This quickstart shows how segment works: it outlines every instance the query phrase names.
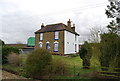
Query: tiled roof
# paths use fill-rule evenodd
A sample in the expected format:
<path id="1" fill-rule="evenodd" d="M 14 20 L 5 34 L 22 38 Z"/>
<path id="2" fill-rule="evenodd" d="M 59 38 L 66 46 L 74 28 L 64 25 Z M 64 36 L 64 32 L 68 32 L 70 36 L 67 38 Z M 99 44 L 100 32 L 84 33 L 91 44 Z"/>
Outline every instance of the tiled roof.
<path id="1" fill-rule="evenodd" d="M 74 34 L 78 35 L 80 34 L 78 34 L 74 31 L 73 31 L 71 27 L 69 27 L 62 23 L 59 23 L 55 24 L 47 25 L 34 33 L 37 34 L 38 33 L 51 32 L 63 30 L 66 30 Z"/>

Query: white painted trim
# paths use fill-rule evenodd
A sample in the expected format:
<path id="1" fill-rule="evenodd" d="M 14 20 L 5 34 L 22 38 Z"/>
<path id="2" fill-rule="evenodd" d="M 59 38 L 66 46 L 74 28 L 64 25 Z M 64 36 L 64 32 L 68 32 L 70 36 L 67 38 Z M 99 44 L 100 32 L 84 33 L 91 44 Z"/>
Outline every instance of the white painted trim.
<path id="1" fill-rule="evenodd" d="M 46 43 L 50 43 L 48 40 Z"/>

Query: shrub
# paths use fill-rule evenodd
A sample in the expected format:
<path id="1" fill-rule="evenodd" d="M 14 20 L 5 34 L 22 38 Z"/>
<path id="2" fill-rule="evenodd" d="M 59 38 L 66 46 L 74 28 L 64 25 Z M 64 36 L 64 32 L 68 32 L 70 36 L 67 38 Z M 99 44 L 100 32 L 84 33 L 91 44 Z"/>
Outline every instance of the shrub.
<path id="1" fill-rule="evenodd" d="M 6 64 L 8 62 L 7 59 L 8 54 L 12 53 L 10 52 L 19 53 L 19 49 L 14 47 L 10 47 L 4 46 L 2 48 L 2 64 Z"/>
<path id="2" fill-rule="evenodd" d="M 8 58 L 8 63 L 13 66 L 19 66 L 21 62 L 21 59 L 19 55 L 15 53 L 12 53 L 8 55 L 7 60 Z"/>
<path id="3" fill-rule="evenodd" d="M 101 56 L 100 54 L 99 60 L 102 68 L 101 69 L 106 71 L 109 70 L 110 65 L 111 63 L 114 59 L 115 58 L 117 53 L 116 54 L 117 48 L 116 44 L 117 40 L 116 42 L 117 36 L 117 34 L 111 33 L 104 33 L 106 34 L 101 34 L 101 38 L 100 47 Z"/>
<path id="4" fill-rule="evenodd" d="M 43 69 L 44 71 L 44 67 L 45 69 L 47 65 L 48 66 L 51 62 L 52 60 L 52 56 L 49 52 L 49 51 L 42 49 L 37 49 L 33 51 L 32 52 L 30 55 L 29 54 L 26 61 L 26 65 L 25 69 L 26 67 L 26 72 L 27 76 L 32 77 L 30 78 L 35 78 L 40 79 L 44 72 Z"/>
<path id="5" fill-rule="evenodd" d="M 51 70 L 53 74 L 63 75 L 63 74 L 67 72 L 67 65 L 65 61 L 59 58 L 55 59 L 53 59 L 52 64 L 52 70 Z"/>
<path id="6" fill-rule="evenodd" d="M 80 55 L 79 53 L 81 59 L 83 60 L 83 69 L 89 69 L 90 67 L 90 60 L 92 56 L 91 49 L 92 51 L 90 44 L 87 42 L 85 42 L 83 46 L 82 44 L 80 51 Z"/>

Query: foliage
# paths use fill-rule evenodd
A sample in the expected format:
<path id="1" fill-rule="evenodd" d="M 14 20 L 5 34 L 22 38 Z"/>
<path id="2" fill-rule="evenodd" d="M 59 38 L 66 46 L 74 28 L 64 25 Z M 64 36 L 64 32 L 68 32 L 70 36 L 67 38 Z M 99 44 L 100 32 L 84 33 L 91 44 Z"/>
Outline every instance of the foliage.
<path id="1" fill-rule="evenodd" d="M 29 56 L 28 54 L 28 57 L 26 61 L 26 68 L 25 66 L 26 70 L 26 74 L 31 77 L 34 78 L 40 78 L 44 73 L 43 69 L 44 70 L 45 67 L 46 69 L 46 66 L 50 65 L 50 64 L 52 60 L 52 56 L 49 52 L 49 51 L 42 49 L 36 49 L 33 51 L 32 52 Z"/>
<path id="2" fill-rule="evenodd" d="M 80 77 L 78 76 L 76 77 L 82 78 L 82 75 L 85 75 L 94 71 L 99 71 L 100 69 L 100 67 L 98 59 L 95 58 L 97 57 L 92 56 L 91 61 L 91 68 L 89 69 L 84 69 L 80 68 L 82 67 L 82 58 L 81 60 L 79 56 L 77 57 L 70 58 L 65 56 L 52 55 L 52 64 L 47 66 L 48 67 L 44 68 L 44 70 L 47 74 L 47 72 L 51 74 L 50 75 L 46 75 L 46 76 L 50 76 L 51 79 L 57 79 L 55 78 L 64 79 L 64 78 L 71 79 L 72 77 L 75 78 L 76 76 L 76 74 L 77 76 L 79 72 L 80 76 Z M 18 73 L 19 75 L 23 77 L 29 77 L 27 76 L 26 76 L 26 72 L 24 66 L 25 65 L 18 67 L 12 66 L 8 64 L 4 64 L 6 65 L 3 65 L 3 68 L 10 70 L 11 70 Z M 55 69 L 53 68 L 57 68 L 54 66 L 61 65 L 64 64 L 65 64 L 64 67 L 66 69 L 60 72 L 62 73 L 56 73 L 55 75 Z M 19 54 L 22 55 L 23 63 L 23 65 L 25 61 L 26 62 L 27 55 L 28 56 L 30 55 L 28 54 Z M 61 62 L 62 64 L 58 64 L 57 63 L 56 61 L 58 58 L 58 61 L 60 61 L 59 63 Z M 64 71 L 64 75 L 63 72 L 63 71 Z M 56 64 L 53 64 L 55 63 L 56 63 Z M 59 66 L 61 67 L 63 66 Z"/>
<path id="3" fill-rule="evenodd" d="M 20 66 L 21 62 L 21 58 L 20 55 L 19 55 L 15 53 L 12 53 L 7 56 L 8 62 L 11 66 Z"/>
<path id="4" fill-rule="evenodd" d="M 4 46 L 2 48 L 2 64 L 4 64 L 8 62 L 7 59 L 8 54 L 13 53 L 11 52 L 19 54 L 19 49 L 14 47 L 10 47 Z"/>
<path id="5" fill-rule="evenodd" d="M 58 74 L 61 75 L 67 72 L 67 67 L 66 69 L 67 65 L 65 60 L 64 62 L 64 60 L 59 58 L 60 59 L 53 59 L 52 64 L 52 71 L 54 74 Z"/>
<path id="6" fill-rule="evenodd" d="M 102 34 L 101 37 L 101 42 L 100 49 L 101 53 L 100 60 L 99 58 L 102 67 L 106 67 L 110 67 L 110 65 L 113 60 L 113 59 L 118 58 L 119 53 L 120 55 L 119 51 L 119 47 L 118 49 L 119 45 L 119 42 L 117 34 L 113 33 L 105 33 L 107 34 Z M 109 70 L 106 68 L 106 69 L 102 68 L 102 70 Z"/>
<path id="7" fill-rule="evenodd" d="M 81 45 L 80 54 L 79 53 L 80 57 L 83 61 L 83 68 L 89 68 L 90 64 L 90 60 L 92 55 L 91 51 L 91 47 L 89 43 L 88 45 L 88 41 L 87 43 L 86 41 L 82 47 Z"/>
<path id="8" fill-rule="evenodd" d="M 120 6 L 120 1 L 118 0 L 113 1 L 115 0 L 112 1 L 112 0 L 111 1 L 109 0 L 110 4 L 110 5 L 107 6 L 108 10 L 107 8 L 105 14 L 106 14 L 108 18 L 114 18 L 116 20 L 112 20 L 108 26 L 107 26 L 110 32 L 116 33 L 117 31 L 116 30 L 119 24 L 117 23 L 120 23 L 120 18 L 119 17 L 120 13 L 120 9 L 119 4 Z"/>
<path id="9" fill-rule="evenodd" d="M 115 42 L 116 42 L 116 53 L 114 66 L 115 68 L 119 68 L 119 69 L 116 69 L 114 70 L 120 72 L 120 42 L 120 38 L 119 36 Z"/>

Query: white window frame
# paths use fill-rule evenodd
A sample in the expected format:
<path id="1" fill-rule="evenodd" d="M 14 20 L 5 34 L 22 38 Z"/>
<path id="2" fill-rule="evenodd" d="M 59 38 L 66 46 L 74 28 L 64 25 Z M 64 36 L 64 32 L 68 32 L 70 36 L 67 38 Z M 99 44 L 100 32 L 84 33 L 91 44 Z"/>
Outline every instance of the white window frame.
<path id="1" fill-rule="evenodd" d="M 50 41 L 49 43 L 47 40 L 46 45 L 46 50 L 50 50 Z M 49 47 L 47 47 L 47 43 L 49 46 Z"/>
<path id="2" fill-rule="evenodd" d="M 77 35 L 75 35 L 75 41 L 77 41 Z"/>
<path id="3" fill-rule="evenodd" d="M 42 44 L 44 43 L 40 42 L 39 43 L 39 47 L 42 48 Z"/>
<path id="4" fill-rule="evenodd" d="M 77 52 L 77 44 L 75 44 L 75 52 Z"/>
<path id="5" fill-rule="evenodd" d="M 54 39 L 57 40 L 59 39 L 59 33 L 60 32 L 56 31 L 54 33 Z"/>
<path id="6" fill-rule="evenodd" d="M 58 42 L 54 42 L 54 52 L 58 52 L 59 50 L 59 43 Z"/>
<path id="7" fill-rule="evenodd" d="M 43 33 L 40 33 L 40 40 L 43 40 Z"/>

